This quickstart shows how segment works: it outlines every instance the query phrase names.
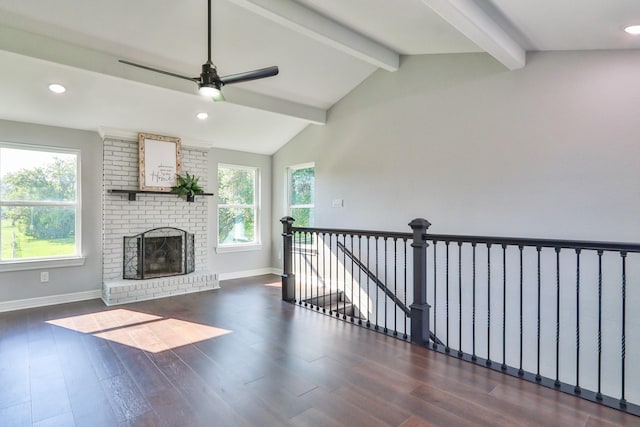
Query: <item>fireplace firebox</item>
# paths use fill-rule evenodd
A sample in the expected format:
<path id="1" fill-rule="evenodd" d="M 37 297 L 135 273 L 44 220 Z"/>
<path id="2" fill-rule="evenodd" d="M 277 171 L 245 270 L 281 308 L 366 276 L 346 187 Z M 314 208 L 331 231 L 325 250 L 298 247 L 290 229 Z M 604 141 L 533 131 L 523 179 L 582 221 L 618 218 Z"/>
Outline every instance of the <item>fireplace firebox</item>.
<path id="1" fill-rule="evenodd" d="M 186 274 L 191 273 L 195 270 L 194 253 L 194 235 L 183 230 L 171 227 L 163 227 L 149 230 L 134 236 L 124 236 L 123 263 L 123 278 L 137 280 Z"/>

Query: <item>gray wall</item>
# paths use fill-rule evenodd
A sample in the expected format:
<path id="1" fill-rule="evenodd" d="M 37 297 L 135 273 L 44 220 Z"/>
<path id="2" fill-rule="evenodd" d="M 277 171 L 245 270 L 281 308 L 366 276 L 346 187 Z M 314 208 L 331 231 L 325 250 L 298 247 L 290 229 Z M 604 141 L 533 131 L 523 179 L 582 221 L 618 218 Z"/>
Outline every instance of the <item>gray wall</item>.
<path id="1" fill-rule="evenodd" d="M 527 67 L 510 73 L 485 53 L 404 57 L 399 72 L 377 71 L 330 110 L 326 126 L 310 126 L 273 156 L 273 189 L 274 265 L 280 266 L 279 218 L 285 213 L 284 174 L 286 166 L 311 161 L 316 163 L 316 226 L 409 231 L 406 225 L 414 217 L 424 217 L 432 222 L 432 233 L 499 235 L 627 241 L 640 241 L 640 145 L 638 141 L 640 129 L 640 51 L 555 52 L 529 54 Z M 344 199 L 344 208 L 331 208 L 332 199 Z"/>
<path id="2" fill-rule="evenodd" d="M 272 180 L 271 171 L 271 157 L 266 155 L 254 154 L 244 152 L 220 149 L 210 149 L 208 158 L 210 175 L 208 180 L 210 188 L 206 190 L 217 194 L 217 171 L 219 163 L 255 167 L 259 168 L 260 178 L 261 207 L 260 212 L 260 234 L 262 246 L 262 250 L 255 250 L 238 252 L 216 253 L 215 247 L 217 243 L 217 197 L 213 197 L 213 202 L 209 203 L 211 225 L 209 243 L 209 269 L 213 272 L 220 274 L 235 273 L 271 268 L 271 229 L 272 199 L 271 184 Z"/>
<path id="3" fill-rule="evenodd" d="M 0 272 L 0 302 L 95 290 L 101 290 L 101 218 L 102 144 L 101 138 L 97 133 L 85 131 L 0 120 L 0 141 L 66 148 L 81 150 L 82 224 L 82 250 L 86 260 L 84 266 L 60 268 L 48 268 L 50 279 L 48 283 L 40 283 L 40 270 L 31 270 L 11 272 Z"/>

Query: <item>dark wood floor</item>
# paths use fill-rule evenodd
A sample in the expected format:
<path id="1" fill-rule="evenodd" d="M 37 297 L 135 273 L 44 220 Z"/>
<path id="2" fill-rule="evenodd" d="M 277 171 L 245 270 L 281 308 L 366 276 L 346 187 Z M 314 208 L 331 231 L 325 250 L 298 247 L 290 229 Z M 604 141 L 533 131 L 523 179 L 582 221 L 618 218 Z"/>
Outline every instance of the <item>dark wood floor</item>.
<path id="1" fill-rule="evenodd" d="M 221 290 L 107 308 L 98 300 L 0 314 L 0 426 L 6 426 L 296 426 L 587 426 L 640 425 L 640 419 L 451 358 L 281 302 L 277 276 L 265 276 L 224 282 Z"/>

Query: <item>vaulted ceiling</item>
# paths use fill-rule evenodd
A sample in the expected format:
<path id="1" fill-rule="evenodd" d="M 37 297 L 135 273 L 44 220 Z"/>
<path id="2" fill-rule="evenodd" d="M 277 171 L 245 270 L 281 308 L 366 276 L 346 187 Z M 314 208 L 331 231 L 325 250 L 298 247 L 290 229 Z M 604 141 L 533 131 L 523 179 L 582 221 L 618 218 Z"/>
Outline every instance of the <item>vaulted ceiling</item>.
<path id="1" fill-rule="evenodd" d="M 391 73 L 398 69 L 401 55 L 477 52 L 486 52 L 512 71 L 526 66 L 526 51 L 640 48 L 640 36 L 632 37 L 622 31 L 625 26 L 640 23 L 640 3 L 636 0 L 271 0 L 213 0 L 213 60 L 222 76 L 278 64 L 281 73 L 276 77 L 223 87 L 226 102 L 214 102 L 198 95 L 196 84 L 120 64 L 120 58 L 185 75 L 197 76 L 207 56 L 206 0 L 56 0 L 0 0 L 0 118 L 126 135 L 141 131 L 181 137 L 188 144 L 271 154 L 307 126 L 325 124 L 328 109 L 378 69 Z M 68 92 L 58 96 L 46 89 L 51 82 L 63 83 Z M 196 112 L 208 112 L 209 118 L 203 121 L 196 119 Z"/>

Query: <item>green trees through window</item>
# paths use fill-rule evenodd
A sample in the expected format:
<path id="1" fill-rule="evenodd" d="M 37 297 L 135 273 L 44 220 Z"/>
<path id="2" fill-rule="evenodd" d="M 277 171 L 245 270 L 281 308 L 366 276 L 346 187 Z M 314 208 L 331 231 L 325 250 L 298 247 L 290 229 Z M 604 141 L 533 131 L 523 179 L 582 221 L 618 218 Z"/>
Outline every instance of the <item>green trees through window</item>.
<path id="1" fill-rule="evenodd" d="M 0 260 L 13 260 L 26 258 L 55 257 L 76 254 L 77 190 L 77 154 L 73 153 L 42 151 L 18 148 L 11 146 L 0 146 Z"/>
<path id="2" fill-rule="evenodd" d="M 218 170 L 218 246 L 252 244 L 258 243 L 257 222 L 258 200 L 258 172 L 257 168 L 231 165 L 219 165 Z"/>
<path id="3" fill-rule="evenodd" d="M 289 215 L 296 220 L 294 224 L 297 227 L 311 227 L 315 225 L 314 214 L 315 180 L 315 169 L 313 165 L 306 164 L 304 165 L 289 167 L 289 196 Z"/>

